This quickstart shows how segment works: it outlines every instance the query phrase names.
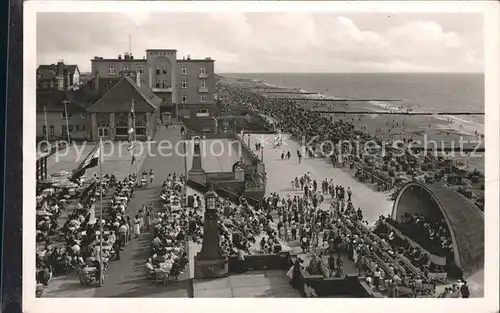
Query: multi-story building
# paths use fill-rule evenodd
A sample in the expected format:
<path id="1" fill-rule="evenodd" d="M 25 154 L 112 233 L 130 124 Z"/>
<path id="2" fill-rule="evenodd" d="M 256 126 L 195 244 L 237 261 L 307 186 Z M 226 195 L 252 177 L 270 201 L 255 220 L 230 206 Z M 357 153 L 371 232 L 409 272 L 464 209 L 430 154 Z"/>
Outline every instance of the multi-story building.
<path id="1" fill-rule="evenodd" d="M 209 58 L 196 60 L 189 57 L 177 59 L 177 50 L 161 49 L 149 49 L 143 59 L 135 59 L 132 55 L 127 53 L 114 59 L 95 57 L 91 60 L 92 66 L 92 78 L 84 84 L 79 83 L 79 72 L 78 67 L 73 71 L 61 61 L 57 64 L 46 67 L 40 66 L 38 70 L 37 107 L 37 118 L 36 133 L 39 140 L 51 140 L 61 139 L 97 141 L 101 138 L 115 140 L 127 140 L 127 130 L 135 126 L 137 139 L 142 141 L 155 136 L 157 123 L 163 113 L 176 117 L 182 118 L 191 130 L 197 127 L 209 132 L 216 125 L 217 107 L 214 100 L 214 60 Z M 136 125 L 130 119 L 130 109 L 132 100 L 135 104 Z M 76 84 L 79 88 L 71 88 Z"/>
<path id="2" fill-rule="evenodd" d="M 95 57 L 91 60 L 92 64 L 92 73 L 96 79 L 117 79 L 122 73 L 132 71 L 140 74 L 140 83 L 154 92 L 162 101 L 161 109 L 175 116 L 185 118 L 208 117 L 215 116 L 216 110 L 214 98 L 214 65 L 215 61 L 210 58 L 200 59 L 192 59 L 188 56 L 181 59 L 177 59 L 177 50 L 169 49 L 148 49 L 145 56 L 141 59 L 136 59 L 132 54 L 126 53 L 115 58 L 110 58 Z"/>
<path id="3" fill-rule="evenodd" d="M 80 73 L 79 69 L 77 65 L 66 65 L 63 60 L 59 60 L 57 64 L 44 65 L 40 65 L 37 69 L 37 89 L 44 89 L 67 90 L 74 90 L 79 88 L 80 82 Z"/>

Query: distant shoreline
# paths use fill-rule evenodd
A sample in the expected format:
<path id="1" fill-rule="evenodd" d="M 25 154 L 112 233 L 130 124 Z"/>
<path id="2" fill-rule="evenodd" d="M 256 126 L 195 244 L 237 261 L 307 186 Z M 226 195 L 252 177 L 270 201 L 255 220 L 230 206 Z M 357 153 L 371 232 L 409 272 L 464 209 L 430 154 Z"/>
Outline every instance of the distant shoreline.
<path id="1" fill-rule="evenodd" d="M 361 100 L 345 102 L 339 101 L 313 101 L 317 100 L 332 99 L 343 100 L 347 99 L 334 96 L 326 96 L 318 92 L 307 91 L 299 87 L 291 87 L 272 84 L 260 79 L 230 76 L 218 75 L 220 79 L 227 83 L 250 89 L 265 96 L 273 97 L 272 91 L 276 89 L 279 98 L 285 98 L 279 94 L 286 90 L 297 96 L 296 100 L 287 95 L 288 100 L 303 101 L 302 105 L 307 109 L 313 110 L 364 111 L 373 111 L 373 114 L 359 116 L 349 115 L 343 115 L 342 119 L 350 119 L 355 127 L 365 132 L 374 133 L 383 138 L 413 138 L 419 141 L 425 134 L 429 139 L 445 142 L 458 141 L 461 136 L 471 141 L 475 140 L 475 130 L 480 134 L 484 134 L 484 125 L 452 116 L 434 116 L 428 117 L 424 116 L 382 115 L 377 113 L 407 110 L 405 106 L 398 106 L 394 104 L 375 101 L 365 101 Z M 472 168 L 476 168 L 484 172 L 484 156 L 475 158 L 456 159 L 465 163 Z M 339 114 L 330 114 L 338 118 Z M 261 90 L 269 90 L 262 94 Z M 399 125 L 390 129 L 391 125 Z M 419 111 L 417 107 L 413 111 Z"/>

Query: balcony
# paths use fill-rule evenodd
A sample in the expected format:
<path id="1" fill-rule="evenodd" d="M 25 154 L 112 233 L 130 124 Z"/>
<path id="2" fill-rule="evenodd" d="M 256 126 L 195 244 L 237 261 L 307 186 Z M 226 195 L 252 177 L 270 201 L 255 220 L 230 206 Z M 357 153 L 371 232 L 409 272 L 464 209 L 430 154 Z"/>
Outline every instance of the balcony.
<path id="1" fill-rule="evenodd" d="M 199 74 L 198 78 L 203 79 L 204 79 L 208 78 L 208 74 L 206 73 L 199 73 Z"/>
<path id="2" fill-rule="evenodd" d="M 152 90 L 154 92 L 170 92 L 170 94 L 173 90 L 173 87 L 171 86 L 167 86 L 165 87 L 153 87 Z"/>
<path id="3" fill-rule="evenodd" d="M 208 93 L 208 88 L 206 87 L 199 87 L 198 90 L 199 93 Z"/>

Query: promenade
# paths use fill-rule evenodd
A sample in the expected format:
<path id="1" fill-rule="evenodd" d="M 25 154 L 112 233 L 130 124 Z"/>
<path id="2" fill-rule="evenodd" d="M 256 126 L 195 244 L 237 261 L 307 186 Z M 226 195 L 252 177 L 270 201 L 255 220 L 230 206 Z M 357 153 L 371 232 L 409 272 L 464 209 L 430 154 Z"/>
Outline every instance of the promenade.
<path id="1" fill-rule="evenodd" d="M 44 297 L 186 297 L 186 287 L 183 282 L 165 285 L 157 285 L 146 277 L 145 264 L 149 254 L 152 237 L 151 232 L 143 232 L 137 239 L 133 239 L 120 253 L 120 260 L 110 262 L 103 287 L 98 288 L 81 286 L 77 276 L 57 278 L 52 281 L 44 292 Z M 184 173 L 184 158 L 174 154 L 168 157 L 157 155 L 144 155 L 138 174 L 153 169 L 155 173 L 155 181 L 144 188 L 138 188 L 127 209 L 127 215 L 133 217 L 144 204 L 158 204 L 163 179 L 170 173 Z M 182 139 L 179 129 L 168 129 L 160 128 L 155 137 L 155 141 L 168 140 L 174 143 Z"/>
<path id="2" fill-rule="evenodd" d="M 261 142 L 264 150 L 263 160 L 266 166 L 267 178 L 266 195 L 273 193 L 277 193 L 281 196 L 294 195 L 300 195 L 303 193 L 298 189 L 292 188 L 291 182 L 295 177 L 299 177 L 310 171 L 312 175 L 312 179 L 317 181 L 319 188 L 321 187 L 321 183 L 324 179 L 329 178 L 333 179 L 334 184 L 338 184 L 346 188 L 350 187 L 352 191 L 352 202 L 355 208 L 362 207 L 364 218 L 370 223 L 374 223 L 381 214 L 386 215 L 391 214 L 393 202 L 389 198 L 389 193 L 377 192 L 374 186 L 360 182 L 344 169 L 340 168 L 334 168 L 330 162 L 325 159 L 319 158 L 303 158 L 300 164 L 296 155 L 299 148 L 302 154 L 300 144 L 292 140 L 288 136 L 284 135 L 283 146 L 277 149 L 273 148 L 272 144 L 277 135 L 271 134 L 251 134 L 245 136 L 245 142 L 247 142 L 247 136 L 250 136 L 250 147 L 253 148 L 257 142 Z M 281 160 L 281 154 L 284 150 L 285 155 L 289 150 L 292 156 L 290 160 Z M 329 206 L 327 202 L 322 206 Z M 327 196 L 327 201 L 331 198 Z"/>
<path id="3" fill-rule="evenodd" d="M 135 173 L 136 165 L 131 163 L 132 155 L 128 148 L 128 142 L 112 143 L 103 143 L 103 157 L 104 161 L 102 165 L 102 170 L 104 174 L 114 174 L 118 180 L 122 180 L 129 175 Z M 48 157 L 47 164 L 48 174 L 60 173 L 64 171 L 70 173 L 88 156 L 97 143 L 93 142 L 89 142 L 81 145 L 74 144 L 66 148 L 59 151 Z M 147 143 L 137 143 L 145 145 L 142 150 L 137 149 L 136 156 L 137 168 L 141 168 L 142 164 L 145 160 Z M 95 173 L 99 176 L 99 167 L 95 167 L 87 170 L 84 177 L 92 177 Z"/>

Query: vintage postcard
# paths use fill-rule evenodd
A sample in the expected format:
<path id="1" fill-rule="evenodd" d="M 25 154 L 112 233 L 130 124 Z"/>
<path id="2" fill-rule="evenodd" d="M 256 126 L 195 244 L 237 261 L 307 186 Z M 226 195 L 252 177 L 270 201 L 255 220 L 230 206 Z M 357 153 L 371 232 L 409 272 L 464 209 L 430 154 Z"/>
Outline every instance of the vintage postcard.
<path id="1" fill-rule="evenodd" d="M 465 312 L 498 312 L 498 207 L 499 175 L 498 8 L 494 3 L 352 2 L 155 2 L 29 1 L 24 4 L 24 224 L 23 305 L 25 312 L 122 312 L 170 310 L 267 311 L 336 309 L 340 312 L 385 311 L 457 310 Z"/>

